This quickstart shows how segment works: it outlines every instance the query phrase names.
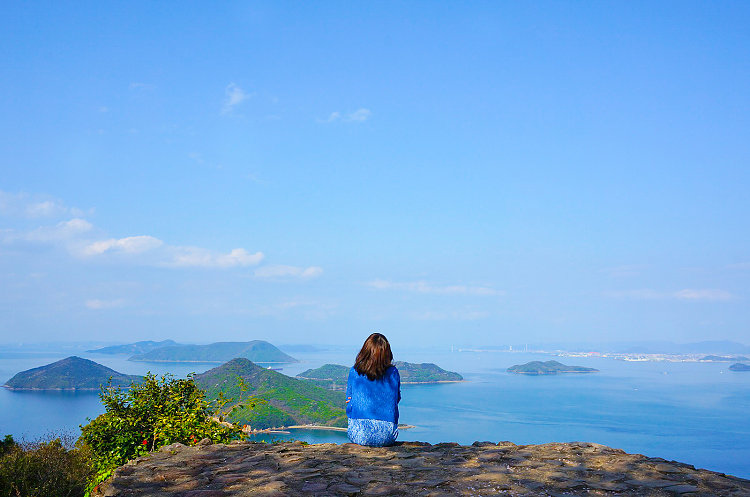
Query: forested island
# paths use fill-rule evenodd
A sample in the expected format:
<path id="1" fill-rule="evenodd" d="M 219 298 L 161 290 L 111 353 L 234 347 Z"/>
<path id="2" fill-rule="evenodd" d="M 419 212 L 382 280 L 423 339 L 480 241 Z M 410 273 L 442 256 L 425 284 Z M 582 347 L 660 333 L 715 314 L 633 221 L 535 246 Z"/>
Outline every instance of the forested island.
<path id="1" fill-rule="evenodd" d="M 56 362 L 43 366 L 17 373 L 3 386 L 12 390 L 87 390 L 98 391 L 101 385 L 105 385 L 111 380 L 112 386 L 127 386 L 142 379 L 141 376 L 123 374 L 93 361 L 75 356 L 71 356 Z"/>
<path id="2" fill-rule="evenodd" d="M 249 425 L 254 429 L 310 424 L 334 427 L 345 427 L 347 422 L 344 407 L 345 403 L 344 394 L 324 389 L 306 381 L 289 377 L 275 371 L 263 368 L 244 358 L 237 358 L 195 377 L 196 384 L 206 391 L 208 399 L 216 399 L 222 391 L 225 397 L 234 399 L 224 410 L 228 410 L 233 404 L 239 403 L 243 406 L 234 411 L 228 420 L 239 425 Z M 248 398 L 260 399 L 260 402 L 251 400 L 247 402 Z"/>
<path id="3" fill-rule="evenodd" d="M 294 363 L 299 361 L 286 354 L 270 343 L 262 340 L 254 340 L 247 342 L 218 342 L 206 345 L 176 345 L 157 348 L 148 352 L 132 356 L 128 359 L 132 361 L 155 362 L 189 362 L 212 363 L 224 363 L 238 357 L 245 358 L 257 363 Z"/>
<path id="4" fill-rule="evenodd" d="M 700 359 L 701 362 L 729 362 L 748 361 L 749 359 L 743 356 L 726 356 L 708 355 Z"/>
<path id="5" fill-rule="evenodd" d="M 565 365 L 557 361 L 552 360 L 550 361 L 532 361 L 522 365 L 515 365 L 507 368 L 507 371 L 512 373 L 532 375 L 554 375 L 562 373 L 592 373 L 600 371 L 594 368 L 578 366 L 571 366 Z"/>
<path id="6" fill-rule="evenodd" d="M 463 381 L 463 377 L 458 373 L 445 370 L 432 363 L 424 363 L 420 364 L 401 361 L 397 361 L 393 364 L 398 368 L 402 384 L 424 384 Z M 318 386 L 332 390 L 345 390 L 350 367 L 336 364 L 327 364 L 318 368 L 307 370 L 297 375 L 298 378 L 311 382 Z"/>
<path id="7" fill-rule="evenodd" d="M 162 347 L 175 346 L 182 345 L 172 340 L 168 339 L 169 340 L 157 341 L 143 341 L 127 344 L 110 346 L 89 350 L 86 352 L 101 354 L 143 354 Z"/>
<path id="8" fill-rule="evenodd" d="M 741 363 L 737 363 L 730 366 L 729 369 L 733 371 L 750 371 L 750 365 L 745 364 Z"/>

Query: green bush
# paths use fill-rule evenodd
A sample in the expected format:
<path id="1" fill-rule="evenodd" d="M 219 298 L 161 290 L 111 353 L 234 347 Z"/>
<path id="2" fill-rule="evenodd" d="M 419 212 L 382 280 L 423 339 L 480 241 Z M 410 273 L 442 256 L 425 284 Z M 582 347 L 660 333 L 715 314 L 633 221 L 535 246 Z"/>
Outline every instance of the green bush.
<path id="1" fill-rule="evenodd" d="M 94 476 L 95 469 L 90 450 L 86 447 L 74 448 L 70 437 L 50 437 L 45 441 L 38 441 L 30 443 L 16 443 L 9 434 L 0 444 L 0 497 L 17 497 L 34 496 L 57 497 L 83 496 L 88 484 Z"/>
<path id="2" fill-rule="evenodd" d="M 149 372 L 142 382 L 133 384 L 129 389 L 114 388 L 110 385 L 102 389 L 100 396 L 106 412 L 82 427 L 79 445 L 90 447 L 96 462 L 99 475 L 95 480 L 103 480 L 113 469 L 138 456 L 163 446 L 178 442 L 187 445 L 192 445 L 205 438 L 222 443 L 241 438 L 242 434 L 239 429 L 222 424 L 213 417 L 224 405 L 213 405 L 206 400 L 204 392 L 196 386 L 192 374 L 185 379 L 176 379 L 169 375 L 158 378 Z"/>

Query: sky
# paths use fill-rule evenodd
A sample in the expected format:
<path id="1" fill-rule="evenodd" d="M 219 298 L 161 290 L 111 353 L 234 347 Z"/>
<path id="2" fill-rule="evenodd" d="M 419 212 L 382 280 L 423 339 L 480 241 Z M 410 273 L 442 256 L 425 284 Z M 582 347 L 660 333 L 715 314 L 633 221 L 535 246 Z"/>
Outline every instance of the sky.
<path id="1" fill-rule="evenodd" d="M 0 32 L 0 344 L 86 339 L 116 342 L 170 338 L 185 342 L 264 339 L 276 343 L 358 343 L 375 330 L 401 345 L 494 345 L 528 342 L 662 340 L 681 342 L 718 339 L 750 343 L 750 4 L 741 1 L 587 2 L 186 2 L 136 2 L 17 2 L 4 4 Z"/>

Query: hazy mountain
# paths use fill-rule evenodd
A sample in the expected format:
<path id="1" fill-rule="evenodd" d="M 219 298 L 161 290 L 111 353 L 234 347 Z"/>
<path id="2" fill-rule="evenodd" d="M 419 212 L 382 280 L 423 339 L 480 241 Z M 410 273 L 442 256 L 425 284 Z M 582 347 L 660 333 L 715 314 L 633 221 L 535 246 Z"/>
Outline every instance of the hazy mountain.
<path id="1" fill-rule="evenodd" d="M 240 425 L 248 424 L 253 428 L 263 428 L 287 426 L 299 424 L 314 424 L 330 426 L 346 426 L 345 401 L 343 393 L 320 388 L 306 381 L 289 377 L 272 370 L 263 368 L 244 358 L 237 358 L 195 377 L 196 383 L 207 392 L 208 398 L 215 399 L 221 390 L 226 397 L 235 398 L 230 405 L 250 396 L 265 400 L 268 404 L 255 404 L 255 407 L 244 407 L 235 412 L 229 420 Z M 242 378 L 248 388 L 247 392 L 241 392 L 238 378 Z"/>
<path id="2" fill-rule="evenodd" d="M 154 341 L 141 341 L 133 343 L 120 345 L 109 346 L 91 350 L 88 350 L 89 353 L 107 354 L 140 354 L 148 352 L 158 348 L 169 346 L 176 346 L 181 345 L 171 339 L 158 342 Z"/>
<path id="3" fill-rule="evenodd" d="M 286 354 L 270 343 L 260 340 L 256 340 L 248 342 L 219 342 L 206 345 L 181 345 L 162 347 L 145 353 L 132 356 L 129 360 L 134 361 L 157 362 L 209 362 L 223 363 L 238 357 L 249 359 L 254 362 L 265 363 L 287 363 L 298 362 L 296 359 Z"/>
<path id="4" fill-rule="evenodd" d="M 93 361 L 75 356 L 72 356 L 53 363 L 21 372 L 17 374 L 6 383 L 5 387 L 16 390 L 99 390 L 101 385 L 106 385 L 111 377 L 113 386 L 128 386 L 133 382 L 141 380 L 141 376 L 125 375 Z"/>

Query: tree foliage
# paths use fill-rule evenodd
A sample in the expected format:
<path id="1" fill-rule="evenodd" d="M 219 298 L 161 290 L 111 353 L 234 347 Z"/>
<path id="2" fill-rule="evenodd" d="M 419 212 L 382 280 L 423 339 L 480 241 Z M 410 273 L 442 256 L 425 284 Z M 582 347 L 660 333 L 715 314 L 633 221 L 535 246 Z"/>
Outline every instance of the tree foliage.
<path id="1" fill-rule="evenodd" d="M 217 403 L 208 402 L 203 391 L 197 387 L 191 374 L 185 379 L 176 379 L 169 374 L 158 378 L 149 372 L 142 382 L 134 383 L 128 390 L 109 385 L 101 389 L 100 397 L 106 412 L 82 427 L 82 434 L 78 442 L 91 448 L 100 471 L 107 472 L 112 468 L 119 466 L 131 459 L 163 446 L 177 442 L 187 445 L 193 445 L 205 438 L 222 444 L 242 437 L 241 430 L 218 421 L 223 417 L 223 409 L 230 399 L 219 398 Z"/>

